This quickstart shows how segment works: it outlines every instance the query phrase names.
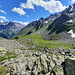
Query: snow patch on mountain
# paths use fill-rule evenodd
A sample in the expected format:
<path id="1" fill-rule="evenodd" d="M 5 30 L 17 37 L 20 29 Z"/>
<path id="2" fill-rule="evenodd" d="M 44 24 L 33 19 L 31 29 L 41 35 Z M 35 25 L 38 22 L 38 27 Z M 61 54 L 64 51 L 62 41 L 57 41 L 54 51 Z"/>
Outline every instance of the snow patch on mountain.
<path id="1" fill-rule="evenodd" d="M 73 13 L 69 14 L 71 15 L 75 14 Z"/>
<path id="2" fill-rule="evenodd" d="M 73 29 L 72 29 L 69 31 L 67 32 L 70 33 L 72 38 L 75 38 L 75 33 L 73 33 Z"/>
<path id="3" fill-rule="evenodd" d="M 72 22 L 74 20 L 70 20 L 67 22 Z"/>
<path id="4" fill-rule="evenodd" d="M 70 11 L 74 10 L 73 9 L 73 6 L 72 6 Z"/>
<path id="5" fill-rule="evenodd" d="M 48 21 L 43 22 L 46 23 L 48 23 Z"/>

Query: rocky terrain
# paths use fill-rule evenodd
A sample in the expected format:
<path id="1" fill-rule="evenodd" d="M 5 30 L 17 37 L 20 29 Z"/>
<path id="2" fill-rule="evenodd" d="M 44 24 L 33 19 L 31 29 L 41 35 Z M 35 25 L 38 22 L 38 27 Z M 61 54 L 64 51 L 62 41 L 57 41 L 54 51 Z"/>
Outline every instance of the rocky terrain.
<path id="1" fill-rule="evenodd" d="M 60 48 L 56 49 L 48 48 L 40 48 L 39 47 L 40 51 L 32 50 L 24 45 L 21 44 L 15 40 L 11 40 L 1 39 L 0 42 L 0 75 L 75 75 L 74 69 L 75 69 L 74 65 L 75 61 L 75 50 L 64 49 Z M 42 51 L 40 50 L 46 50 L 44 51 L 40 52 Z"/>

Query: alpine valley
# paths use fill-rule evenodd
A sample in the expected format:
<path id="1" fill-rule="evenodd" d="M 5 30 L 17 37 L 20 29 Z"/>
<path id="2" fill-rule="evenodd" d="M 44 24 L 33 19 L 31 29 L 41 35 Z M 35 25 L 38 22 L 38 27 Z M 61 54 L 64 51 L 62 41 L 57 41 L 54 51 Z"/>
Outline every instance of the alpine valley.
<path id="1" fill-rule="evenodd" d="M 72 5 L 71 5 L 61 12 L 53 14 L 52 14 L 46 18 L 41 17 L 39 20 L 34 21 L 30 23 L 26 26 L 21 25 L 20 23 L 12 22 L 0 22 L 0 56 L 0 75 L 75 75 L 75 3 Z"/>

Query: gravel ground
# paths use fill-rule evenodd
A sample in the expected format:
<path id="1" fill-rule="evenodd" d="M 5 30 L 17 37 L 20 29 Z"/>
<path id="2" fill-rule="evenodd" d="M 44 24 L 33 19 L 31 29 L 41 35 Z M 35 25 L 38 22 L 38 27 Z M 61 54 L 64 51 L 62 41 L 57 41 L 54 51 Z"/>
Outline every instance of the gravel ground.
<path id="1" fill-rule="evenodd" d="M 25 48 L 27 47 L 21 44 L 15 40 L 10 40 L 4 39 L 0 39 L 0 47 L 3 47 L 7 49 L 16 49 Z"/>

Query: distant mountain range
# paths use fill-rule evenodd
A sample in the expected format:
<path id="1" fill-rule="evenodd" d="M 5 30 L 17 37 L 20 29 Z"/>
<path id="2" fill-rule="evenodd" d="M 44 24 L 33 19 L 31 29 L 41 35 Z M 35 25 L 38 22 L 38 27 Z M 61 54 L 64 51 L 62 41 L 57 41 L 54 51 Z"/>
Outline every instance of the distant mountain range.
<path id="1" fill-rule="evenodd" d="M 10 22 L 12 21 L 8 22 L 0 22 L 0 37 L 6 38 L 10 38 L 17 34 L 24 26 L 19 23 L 15 22 Z"/>
<path id="2" fill-rule="evenodd" d="M 71 5 L 67 8 L 61 12 L 59 13 L 52 14 L 48 17 L 46 18 L 42 18 L 42 17 L 38 20 L 32 22 L 22 29 L 17 35 L 18 36 L 23 37 L 21 36 L 30 35 L 37 34 L 41 34 L 44 39 L 49 39 L 47 40 L 54 39 L 63 39 L 67 38 L 65 39 L 71 38 L 71 35 L 67 32 L 70 31 L 72 28 L 74 33 L 75 31 L 75 3 L 72 5 Z"/>

